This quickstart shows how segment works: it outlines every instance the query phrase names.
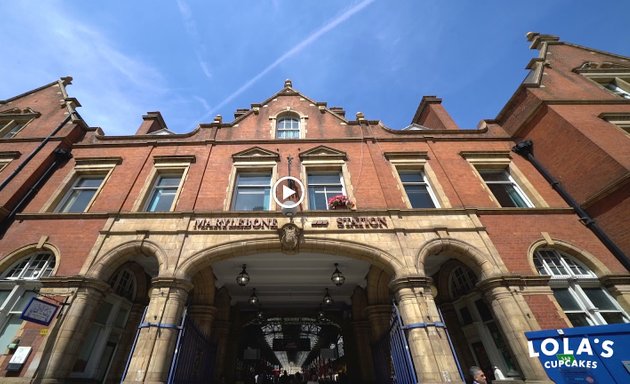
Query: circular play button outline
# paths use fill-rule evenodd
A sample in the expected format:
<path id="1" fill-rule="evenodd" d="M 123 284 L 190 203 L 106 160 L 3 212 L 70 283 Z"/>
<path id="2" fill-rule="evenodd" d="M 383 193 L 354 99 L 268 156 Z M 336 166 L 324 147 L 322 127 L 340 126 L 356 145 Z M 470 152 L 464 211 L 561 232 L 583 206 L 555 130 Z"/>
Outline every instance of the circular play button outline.
<path id="1" fill-rule="evenodd" d="M 283 208 L 288 208 L 286 209 L 294 208 L 298 206 L 303 202 L 305 195 L 305 188 L 303 183 L 298 179 L 294 177 L 290 176 L 286 176 L 277 180 L 274 184 L 272 189 L 273 191 L 273 197 L 275 202 Z M 290 180 L 288 179 L 294 180 L 298 184 L 301 189 L 301 192 L 298 201 L 290 204 L 284 204 L 279 201 L 277 195 L 276 191 L 278 186 L 281 182 L 285 180 Z"/>

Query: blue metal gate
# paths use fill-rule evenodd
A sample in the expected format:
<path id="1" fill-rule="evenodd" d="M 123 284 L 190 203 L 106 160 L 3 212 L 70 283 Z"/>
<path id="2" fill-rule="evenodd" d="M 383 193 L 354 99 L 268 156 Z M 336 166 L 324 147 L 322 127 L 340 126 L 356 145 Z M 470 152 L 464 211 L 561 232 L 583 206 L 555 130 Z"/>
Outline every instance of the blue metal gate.
<path id="1" fill-rule="evenodd" d="M 213 380 L 214 369 L 216 358 L 216 344 L 210 342 L 203 334 L 194 323 L 190 317 L 185 316 L 182 322 L 172 363 L 168 379 L 168 384 L 194 384 L 211 383 Z"/>
<path id="2" fill-rule="evenodd" d="M 414 366 L 409 349 L 406 330 L 404 326 L 397 307 L 394 302 L 393 307 L 392 316 L 390 324 L 389 339 L 391 360 L 394 375 L 393 379 L 393 383 L 398 384 L 417 384 L 418 382 Z"/>

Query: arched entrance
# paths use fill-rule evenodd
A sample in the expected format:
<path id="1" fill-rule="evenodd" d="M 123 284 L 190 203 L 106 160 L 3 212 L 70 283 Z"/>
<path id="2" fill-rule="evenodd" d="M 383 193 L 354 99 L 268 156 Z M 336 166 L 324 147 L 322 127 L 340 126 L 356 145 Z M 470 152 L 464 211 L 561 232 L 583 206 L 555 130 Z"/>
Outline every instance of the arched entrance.
<path id="1" fill-rule="evenodd" d="M 375 383 L 386 382 L 392 375 L 389 354 L 377 353 L 382 347 L 381 341 L 388 333 L 392 310 L 392 295 L 388 287 L 393 275 L 393 268 L 384 262 L 374 263 L 374 250 L 362 257 L 341 247 L 329 248 L 324 252 L 314 247 L 290 254 L 279 251 L 266 251 L 244 250 L 243 254 L 228 258 L 216 257 L 197 262 L 192 280 L 193 286 L 188 313 L 196 328 L 204 331 L 208 341 L 217 348 L 213 378 L 218 382 L 253 382 L 258 375 L 264 376 L 263 382 L 273 382 L 285 374 L 306 377 L 333 378 L 347 382 Z M 237 276 L 244 272 L 250 277 L 246 285 L 238 285 Z M 344 277 L 335 281 L 331 278 L 337 270 Z"/>

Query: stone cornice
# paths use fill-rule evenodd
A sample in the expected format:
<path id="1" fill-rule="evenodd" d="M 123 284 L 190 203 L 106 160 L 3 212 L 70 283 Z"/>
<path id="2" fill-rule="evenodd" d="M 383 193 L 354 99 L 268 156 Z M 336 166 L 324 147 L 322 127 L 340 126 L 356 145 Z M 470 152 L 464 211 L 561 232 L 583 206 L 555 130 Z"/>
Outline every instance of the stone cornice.
<path id="1" fill-rule="evenodd" d="M 406 276 L 404 277 L 400 277 L 393 280 L 389 283 L 389 287 L 392 291 L 396 292 L 402 289 L 409 288 L 421 288 L 430 289 L 433 283 L 433 279 L 431 277 L 421 276 Z"/>
<path id="2" fill-rule="evenodd" d="M 489 291 L 495 288 L 502 287 L 506 288 L 513 287 L 525 287 L 548 286 L 550 278 L 549 276 L 524 276 L 516 274 L 511 275 L 505 275 L 493 276 L 481 281 L 477 285 L 477 289 L 483 292 Z"/>
<path id="3" fill-rule="evenodd" d="M 193 289 L 194 286 L 193 283 L 188 280 L 181 279 L 172 277 L 161 277 L 157 276 L 151 280 L 151 288 L 176 288 L 184 290 L 188 292 Z"/>
<path id="4" fill-rule="evenodd" d="M 618 285 L 630 285 L 630 275 L 626 274 L 627 275 L 607 275 L 603 276 L 599 279 L 602 284 L 603 285 L 607 287 Z"/>
<path id="5" fill-rule="evenodd" d="M 75 276 L 57 277 L 51 277 L 41 278 L 42 288 L 92 288 L 106 294 L 111 288 L 109 284 L 101 280 L 83 276 L 73 275 Z"/>

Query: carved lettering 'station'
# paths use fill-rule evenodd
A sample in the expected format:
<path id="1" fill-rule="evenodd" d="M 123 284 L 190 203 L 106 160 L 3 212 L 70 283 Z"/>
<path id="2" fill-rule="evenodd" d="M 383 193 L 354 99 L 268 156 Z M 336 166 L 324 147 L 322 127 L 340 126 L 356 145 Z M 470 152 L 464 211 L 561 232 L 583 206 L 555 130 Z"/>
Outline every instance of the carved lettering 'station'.
<path id="1" fill-rule="evenodd" d="M 194 225 L 194 230 L 278 230 L 278 224 L 277 219 L 273 218 L 217 218 L 215 219 L 196 219 Z"/>
<path id="2" fill-rule="evenodd" d="M 373 229 L 388 228 L 386 217 L 341 217 L 337 219 L 337 229 Z"/>

